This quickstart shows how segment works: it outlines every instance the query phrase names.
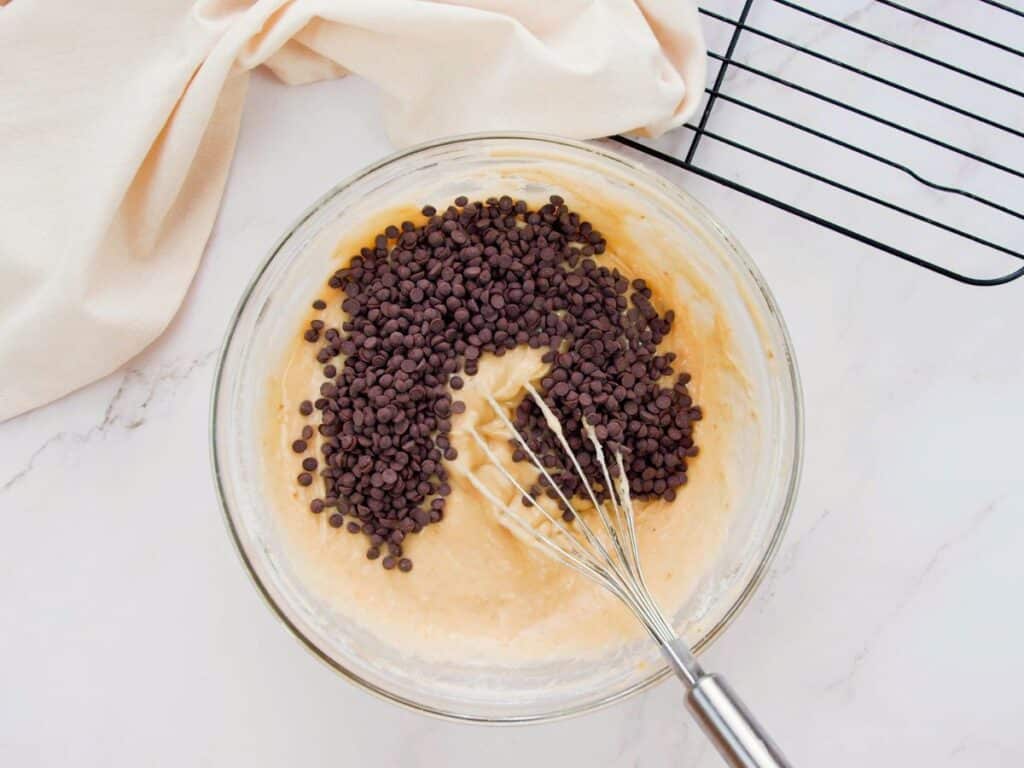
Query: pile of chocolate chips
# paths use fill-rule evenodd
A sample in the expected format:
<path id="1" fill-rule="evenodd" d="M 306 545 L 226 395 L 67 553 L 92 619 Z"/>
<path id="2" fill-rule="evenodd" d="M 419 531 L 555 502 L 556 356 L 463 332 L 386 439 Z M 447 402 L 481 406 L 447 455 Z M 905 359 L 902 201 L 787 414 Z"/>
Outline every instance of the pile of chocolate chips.
<path id="1" fill-rule="evenodd" d="M 672 327 L 673 311 L 660 315 L 652 304 L 649 286 L 597 263 L 606 246 L 603 236 L 556 196 L 538 210 L 505 196 L 474 203 L 461 196 L 441 214 L 429 205 L 421 210 L 426 221 L 389 226 L 329 279 L 329 287 L 344 293 L 345 322 L 337 329 L 313 319 L 304 337 L 318 346 L 317 359 L 324 367 L 319 399 L 301 403 L 300 412 L 317 420 L 323 458 L 304 457 L 298 483 L 309 486 L 318 467 L 324 494 L 309 505 L 315 514 L 329 510 L 329 524 L 369 538 L 367 558 L 382 557 L 383 568 L 411 571 L 412 563 L 401 550 L 405 537 L 443 519 L 446 498 L 451 492 L 445 463 L 458 457 L 450 441 L 452 417 L 466 408 L 454 395 L 477 370 L 482 353 L 500 356 L 520 345 L 545 350 L 543 360 L 550 364 L 538 390 L 565 427 L 568 440 L 600 496 L 608 495 L 590 443 L 580 431 L 585 417 L 608 448 L 622 452 L 633 497 L 674 499 L 677 488 L 686 482 L 687 458 L 696 455 L 691 423 L 702 418 L 687 392 L 688 375 L 682 372 L 672 382 L 674 353 L 658 354 L 657 345 Z M 514 422 L 567 496 L 583 489 L 533 400 L 525 399 L 515 409 Z M 307 452 L 314 429 L 308 424 L 292 447 L 299 454 Z M 318 298 L 313 308 L 323 310 L 327 303 Z M 513 459 L 527 459 L 517 447 Z"/>

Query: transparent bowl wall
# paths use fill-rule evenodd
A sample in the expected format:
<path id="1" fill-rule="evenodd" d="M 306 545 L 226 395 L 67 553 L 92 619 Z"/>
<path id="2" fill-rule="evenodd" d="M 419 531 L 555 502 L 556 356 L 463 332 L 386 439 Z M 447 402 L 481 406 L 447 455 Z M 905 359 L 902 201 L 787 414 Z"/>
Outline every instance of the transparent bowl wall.
<path id="1" fill-rule="evenodd" d="M 272 609 L 305 646 L 340 674 L 378 695 L 430 714 L 482 722 L 528 722 L 562 717 L 607 704 L 651 685 L 667 673 L 651 643 L 635 642 L 604 657 L 507 667 L 468 659 L 455 663 L 428 662 L 399 652 L 344 617 L 333 614 L 305 588 L 275 527 L 275 513 L 261 492 L 260 417 L 266 398 L 267 375 L 296 331 L 302 314 L 329 272 L 333 247 L 341 234 L 363 225 L 367 218 L 400 202 L 422 204 L 424 189 L 430 189 L 432 202 L 475 192 L 472 179 L 513 166 L 542 168 L 570 177 L 584 168 L 610 186 L 625 185 L 652 217 L 661 217 L 679 244 L 680 258 L 699 258 L 713 273 L 731 324 L 763 353 L 756 356 L 762 382 L 757 401 L 768 438 L 751 463 L 747 499 L 735 510 L 724 542 L 702 578 L 700 587 L 674 618 L 676 627 L 697 651 L 707 646 L 733 618 L 755 588 L 779 542 L 791 510 L 799 476 L 802 414 L 798 377 L 788 336 L 770 293 L 744 250 L 704 208 L 673 184 L 627 159 L 598 146 L 544 136 L 490 135 L 444 140 L 394 155 L 336 187 L 312 206 L 274 248 L 247 288 L 227 335 L 215 382 L 211 432 L 215 480 L 229 530 L 250 575 Z"/>

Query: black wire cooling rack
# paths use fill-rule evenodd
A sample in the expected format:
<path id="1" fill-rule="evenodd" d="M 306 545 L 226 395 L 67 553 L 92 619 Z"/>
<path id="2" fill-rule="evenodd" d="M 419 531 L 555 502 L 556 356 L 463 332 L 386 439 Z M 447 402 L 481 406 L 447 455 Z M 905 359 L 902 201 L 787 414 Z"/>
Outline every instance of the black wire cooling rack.
<path id="1" fill-rule="evenodd" d="M 932 11 L 892 1 L 799 3 L 788 0 L 703 0 L 700 8 L 708 38 L 711 70 L 702 108 L 686 127 L 654 142 L 615 136 L 623 144 L 899 258 L 963 283 L 982 286 L 1005 284 L 1024 275 L 1024 52 L 1013 42 L 1024 40 L 1024 9 L 991 0 L 931 1 Z"/>

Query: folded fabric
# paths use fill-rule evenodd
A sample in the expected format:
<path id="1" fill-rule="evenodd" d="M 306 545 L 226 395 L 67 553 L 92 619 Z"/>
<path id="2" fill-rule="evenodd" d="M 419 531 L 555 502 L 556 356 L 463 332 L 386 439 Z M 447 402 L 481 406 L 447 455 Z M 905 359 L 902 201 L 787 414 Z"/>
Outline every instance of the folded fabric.
<path id="1" fill-rule="evenodd" d="M 249 70 L 264 64 L 286 83 L 302 83 L 354 73 L 378 85 L 386 97 L 385 126 L 395 144 L 407 144 L 449 134 L 496 129 L 530 130 L 586 138 L 630 131 L 657 134 L 682 122 L 699 101 L 705 78 L 705 54 L 694 4 L 689 0 L 208 0 L 192 3 L 179 0 L 0 1 L 0 421 L 52 400 L 111 372 L 155 339 L 174 316 L 195 272 L 218 209 L 236 139 Z"/>

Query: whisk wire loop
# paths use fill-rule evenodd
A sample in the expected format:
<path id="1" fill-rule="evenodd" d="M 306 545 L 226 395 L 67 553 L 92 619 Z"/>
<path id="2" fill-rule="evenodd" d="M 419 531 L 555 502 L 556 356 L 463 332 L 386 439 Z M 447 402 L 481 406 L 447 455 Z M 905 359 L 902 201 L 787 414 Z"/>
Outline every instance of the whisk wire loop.
<path id="1" fill-rule="evenodd" d="M 575 506 L 499 403 L 490 393 L 484 393 L 483 398 L 564 507 L 573 512 L 578 535 L 574 535 L 558 514 L 554 514 L 511 473 L 475 428 L 469 428 L 469 434 L 490 462 L 551 527 L 551 536 L 526 519 L 521 511 L 506 503 L 474 472 L 469 473 L 469 481 L 531 543 L 539 546 L 562 563 L 595 581 L 619 598 L 642 622 L 654 639 L 664 648 L 676 639 L 676 634 L 650 595 L 640 564 L 634 512 L 622 454 L 618 451 L 611 452 L 615 459 L 618 477 L 614 480 L 607 464 L 606 453 L 591 424 L 584 421 L 582 426 L 593 446 L 612 513 L 608 512 L 606 502 L 600 501 L 594 487 L 569 443 L 559 420 L 534 387 L 527 382 L 526 388 L 561 445 L 600 521 L 600 528 L 597 532 Z"/>
<path id="2" fill-rule="evenodd" d="M 491 392 L 483 392 L 483 398 L 550 488 L 547 495 L 562 503 L 563 509 L 552 512 L 509 469 L 475 427 L 470 426 L 467 431 L 489 461 L 520 495 L 507 503 L 474 470 L 468 473 L 469 481 L 528 542 L 567 567 L 587 577 L 614 595 L 637 617 L 660 648 L 671 669 L 688 686 L 687 703 L 694 716 L 726 761 L 735 768 L 789 768 L 789 763 L 724 680 L 715 675 L 706 674 L 686 644 L 677 634 L 656 604 L 647 585 L 640 562 L 635 513 L 622 451 L 613 450 L 615 472 L 610 471 L 606 453 L 594 428 L 585 418 L 580 426 L 593 447 L 606 499 L 601 501 L 554 412 L 531 384 L 525 387 L 558 440 L 594 508 L 601 527 L 596 533 L 580 510 L 574 507 L 567 492 L 559 485 Z M 529 519 L 519 500 L 525 500 L 541 519 Z M 565 510 L 572 512 L 573 528 L 560 516 Z"/>

